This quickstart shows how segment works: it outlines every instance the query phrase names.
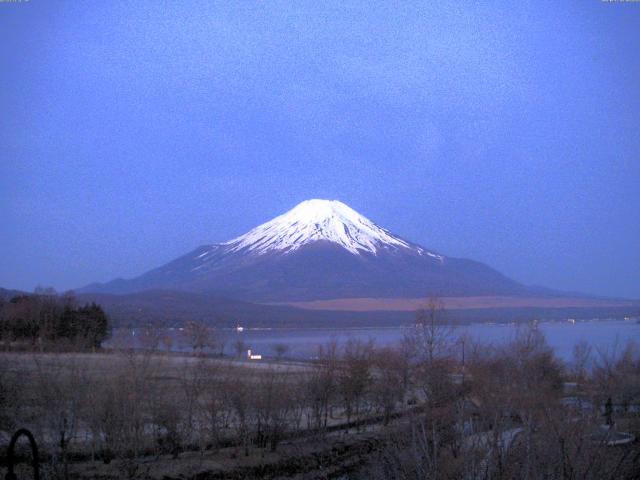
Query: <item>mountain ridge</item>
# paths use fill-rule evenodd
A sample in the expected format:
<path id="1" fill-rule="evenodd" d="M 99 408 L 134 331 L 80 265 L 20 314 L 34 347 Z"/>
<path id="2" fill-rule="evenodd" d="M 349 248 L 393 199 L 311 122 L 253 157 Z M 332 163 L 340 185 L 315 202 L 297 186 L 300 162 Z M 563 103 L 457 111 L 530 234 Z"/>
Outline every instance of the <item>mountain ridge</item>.
<path id="1" fill-rule="evenodd" d="M 174 260 L 131 279 L 118 279 L 102 284 L 91 284 L 78 291 L 121 294 L 152 289 L 170 289 L 215 294 L 253 302 L 298 301 L 355 297 L 422 297 L 434 294 L 444 296 L 489 295 L 523 295 L 530 291 L 526 287 L 484 264 L 473 260 L 448 257 L 395 235 L 339 201 L 312 199 L 300 203 L 290 210 L 226 242 L 201 246 Z"/>

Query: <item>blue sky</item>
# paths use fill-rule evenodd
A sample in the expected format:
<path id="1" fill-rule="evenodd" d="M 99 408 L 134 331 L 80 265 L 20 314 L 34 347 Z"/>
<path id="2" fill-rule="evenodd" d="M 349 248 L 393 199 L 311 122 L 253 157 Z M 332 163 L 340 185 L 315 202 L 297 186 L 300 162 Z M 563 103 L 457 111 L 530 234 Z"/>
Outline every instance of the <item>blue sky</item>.
<path id="1" fill-rule="evenodd" d="M 405 2 L 383 6 L 373 2 L 65 2 L 35 0 L 0 4 L 0 287 L 31 289 L 38 283 L 64 289 L 141 273 L 201 245 L 229 239 L 309 198 L 339 199 L 395 233 L 445 254 L 481 260 L 524 283 L 604 295 L 640 297 L 640 3 L 605 3 L 598 0 L 515 2 Z"/>

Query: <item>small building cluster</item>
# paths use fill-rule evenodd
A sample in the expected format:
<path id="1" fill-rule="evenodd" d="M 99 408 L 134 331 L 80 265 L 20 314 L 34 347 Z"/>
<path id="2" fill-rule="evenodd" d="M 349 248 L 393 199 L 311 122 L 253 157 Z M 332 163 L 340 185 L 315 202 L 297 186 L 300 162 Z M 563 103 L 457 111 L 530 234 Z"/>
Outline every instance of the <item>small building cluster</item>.
<path id="1" fill-rule="evenodd" d="M 260 360 L 262 359 L 262 355 L 259 355 L 253 354 L 251 349 L 250 348 L 247 352 L 247 358 L 250 360 Z"/>

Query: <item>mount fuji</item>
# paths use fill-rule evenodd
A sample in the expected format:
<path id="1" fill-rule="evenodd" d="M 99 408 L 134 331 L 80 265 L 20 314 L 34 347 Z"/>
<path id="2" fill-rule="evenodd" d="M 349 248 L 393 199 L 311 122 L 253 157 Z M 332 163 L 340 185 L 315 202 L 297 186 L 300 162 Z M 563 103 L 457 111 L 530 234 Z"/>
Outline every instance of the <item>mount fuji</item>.
<path id="1" fill-rule="evenodd" d="M 80 290 L 85 292 L 123 294 L 155 289 L 174 290 L 220 295 L 253 302 L 290 302 L 363 297 L 376 298 L 398 298 L 421 297 L 431 294 L 450 296 L 522 295 L 529 293 L 529 289 L 484 264 L 471 260 L 448 257 L 406 240 L 381 227 L 340 201 L 314 199 L 304 201 L 285 213 L 228 242 L 202 246 L 175 260 L 132 279 L 118 279 L 102 284 L 92 284 Z"/>

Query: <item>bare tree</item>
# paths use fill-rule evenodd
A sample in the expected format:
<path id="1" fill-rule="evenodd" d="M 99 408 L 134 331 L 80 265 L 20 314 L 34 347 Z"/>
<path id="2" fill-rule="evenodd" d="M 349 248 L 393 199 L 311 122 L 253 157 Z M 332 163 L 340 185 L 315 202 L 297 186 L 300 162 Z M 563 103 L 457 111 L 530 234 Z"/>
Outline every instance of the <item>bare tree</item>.
<path id="1" fill-rule="evenodd" d="M 230 407 L 230 394 L 227 388 L 231 387 L 231 380 L 225 379 L 225 374 L 232 375 L 219 364 L 210 364 L 207 368 L 207 380 L 204 386 L 202 408 L 209 439 L 214 449 L 217 449 L 222 440 L 223 432 L 229 425 L 231 412 Z"/>
<path id="2" fill-rule="evenodd" d="M 453 331 L 452 325 L 447 319 L 443 301 L 438 296 L 429 296 L 425 306 L 416 312 L 416 322 L 413 331 L 408 341 L 413 342 L 417 354 L 425 357 L 426 361 L 433 362 L 436 358 L 441 357 L 449 353 L 448 349 L 452 339 Z"/>
<path id="3" fill-rule="evenodd" d="M 383 416 L 384 425 L 388 424 L 398 405 L 402 404 L 404 397 L 407 384 L 405 380 L 407 368 L 406 360 L 400 350 L 394 348 L 386 347 L 375 351 L 372 362 L 374 369 L 372 391 L 372 396 Z"/>
<path id="4" fill-rule="evenodd" d="M 170 332 L 165 331 L 161 337 L 160 342 L 160 343 L 167 352 L 171 352 L 173 348 L 174 343 L 174 339 Z"/>
<path id="5" fill-rule="evenodd" d="M 206 366 L 206 359 L 202 358 L 198 358 L 195 362 L 188 362 L 180 369 L 181 373 L 179 380 L 181 388 L 180 414 L 181 418 L 179 439 L 187 443 L 194 440 L 198 442 L 201 452 L 204 448 L 204 444 L 205 437 L 200 434 L 203 429 L 203 419 L 201 413 L 204 407 L 202 400 L 203 393 L 205 392 L 206 384 L 209 380 L 208 376 L 209 370 Z"/>
<path id="6" fill-rule="evenodd" d="M 191 321 L 186 323 L 183 331 L 183 335 L 188 345 L 194 352 L 202 354 L 204 350 L 212 347 L 215 343 L 212 330 L 202 323 L 195 321 Z"/>
<path id="7" fill-rule="evenodd" d="M 293 409 L 294 404 L 293 385 L 290 373 L 280 371 L 270 368 L 266 372 L 262 372 L 259 377 L 256 386 L 258 393 L 255 403 L 258 423 L 257 428 L 257 438 L 263 448 L 268 444 L 271 451 L 275 451 L 278 445 L 288 428 L 289 424 L 289 416 Z"/>
<path id="8" fill-rule="evenodd" d="M 328 423 L 331 405 L 334 401 L 337 394 L 338 347 L 336 341 L 333 340 L 325 345 L 319 345 L 318 350 L 317 359 L 314 363 L 313 369 L 306 378 L 306 388 L 309 418 L 307 423 L 315 429 L 322 432 L 326 430 Z"/>
<path id="9" fill-rule="evenodd" d="M 286 344 L 282 343 L 278 343 L 274 345 L 274 351 L 276 355 L 277 360 L 281 360 L 284 355 L 288 352 L 289 348 L 290 347 Z"/>
<path id="10" fill-rule="evenodd" d="M 586 376 L 587 370 L 592 354 L 592 347 L 584 340 L 582 340 L 573 346 L 573 372 L 577 381 L 583 381 Z"/>
<path id="11" fill-rule="evenodd" d="M 82 361 L 77 357 L 68 354 L 63 357 L 51 357 L 46 363 L 36 354 L 33 358 L 36 369 L 36 386 L 38 394 L 39 408 L 43 414 L 38 418 L 41 422 L 40 426 L 41 438 L 50 444 L 50 449 L 53 453 L 52 460 L 52 467 L 58 472 L 62 478 L 69 479 L 68 453 L 70 445 L 76 435 L 80 420 L 82 407 L 85 401 L 87 384 L 86 369 Z"/>
<path id="12" fill-rule="evenodd" d="M 365 398 L 372 382 L 372 377 L 371 373 L 373 345 L 373 341 L 365 342 L 355 339 L 349 339 L 345 345 L 344 351 L 338 372 L 338 382 L 348 424 L 354 418 L 359 421 L 363 410 L 366 405 Z"/>
<path id="13" fill-rule="evenodd" d="M 160 329 L 154 325 L 148 324 L 134 331 L 136 334 L 136 339 L 137 343 L 136 347 L 139 347 L 149 351 L 154 351 L 158 350 L 160 344 L 163 340 L 163 336 Z"/>
<path id="14" fill-rule="evenodd" d="M 4 438 L 6 432 L 10 432 L 14 430 L 21 421 L 23 417 L 21 409 L 23 405 L 23 392 L 29 383 L 29 378 L 23 373 L 22 375 L 11 368 L 11 364 L 8 358 L 0 357 L 0 441 L 7 443 L 10 438 Z"/>
<path id="15" fill-rule="evenodd" d="M 228 378 L 226 388 L 228 392 L 228 401 L 233 413 L 232 421 L 235 425 L 238 439 L 243 448 L 245 457 L 249 455 L 249 448 L 252 430 L 254 425 L 253 419 L 255 415 L 254 396 L 252 385 L 246 375 L 242 375 L 237 378 Z"/>
<path id="16" fill-rule="evenodd" d="M 246 343 L 243 340 L 239 339 L 234 343 L 234 349 L 237 357 L 240 358 L 246 354 L 248 347 Z"/>

